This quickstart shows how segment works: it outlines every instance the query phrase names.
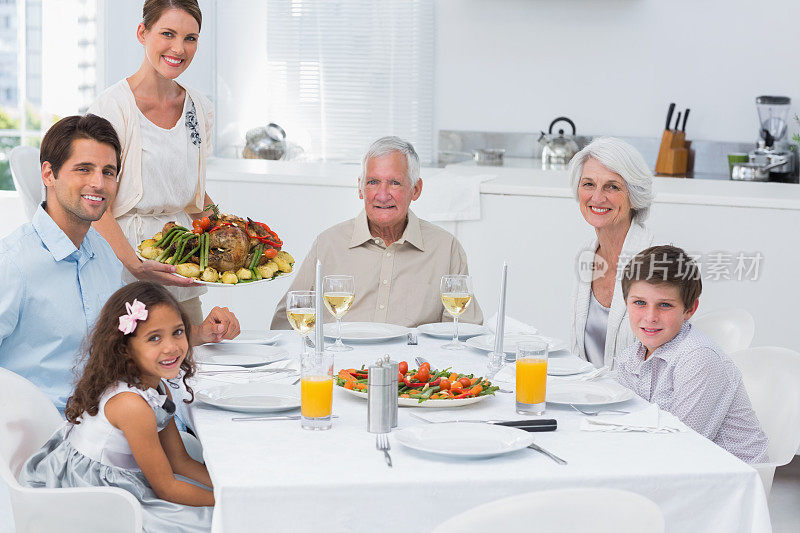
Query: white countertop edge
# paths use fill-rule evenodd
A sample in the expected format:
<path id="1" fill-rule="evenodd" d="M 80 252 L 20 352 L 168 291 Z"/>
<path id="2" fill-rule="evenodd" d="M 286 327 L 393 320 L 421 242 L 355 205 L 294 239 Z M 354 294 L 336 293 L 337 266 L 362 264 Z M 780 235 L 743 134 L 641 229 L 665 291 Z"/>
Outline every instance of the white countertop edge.
<path id="1" fill-rule="evenodd" d="M 792 184 L 740 182 L 720 180 L 690 180 L 656 177 L 655 187 L 656 191 L 655 203 L 681 204 L 790 210 L 800 210 L 800 185 Z M 325 162 L 294 162 L 212 158 L 208 160 L 207 173 L 209 180 L 260 183 L 269 183 L 304 186 L 348 187 L 356 188 L 361 165 L 353 163 Z M 490 171 L 499 177 L 480 184 L 481 194 L 572 198 L 573 194 L 568 185 L 566 172 L 525 169 L 492 167 Z M 447 170 L 461 172 L 465 175 L 486 174 L 487 167 L 451 166 Z M 421 171 L 423 179 L 430 173 L 441 172 L 441 169 L 424 167 Z M 534 180 L 540 183 L 529 183 Z"/>

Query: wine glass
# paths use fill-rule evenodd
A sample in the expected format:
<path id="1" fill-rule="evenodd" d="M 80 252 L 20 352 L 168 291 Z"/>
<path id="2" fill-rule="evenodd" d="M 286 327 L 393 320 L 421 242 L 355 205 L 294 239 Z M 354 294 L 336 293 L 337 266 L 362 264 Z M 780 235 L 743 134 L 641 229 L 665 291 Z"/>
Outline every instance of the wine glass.
<path id="1" fill-rule="evenodd" d="M 316 317 L 316 295 L 315 291 L 305 291 L 288 291 L 286 298 L 286 311 L 288 320 L 293 329 L 301 335 L 301 343 L 302 345 L 301 358 L 306 355 L 306 336 L 314 329 Z"/>
<path id="2" fill-rule="evenodd" d="M 349 351 L 354 349 L 350 346 L 346 345 L 342 342 L 341 321 L 344 315 L 348 312 L 354 301 L 354 277 L 349 275 L 333 275 L 329 276 L 325 276 L 323 282 L 323 300 L 327 309 L 337 321 L 337 339 L 334 344 L 329 346 L 328 349 L 334 351 Z"/>
<path id="3" fill-rule="evenodd" d="M 449 349 L 464 349 L 466 345 L 458 340 L 458 317 L 463 314 L 472 301 L 473 296 L 472 281 L 470 276 L 466 275 L 445 275 L 441 277 L 440 289 L 441 299 L 445 308 L 454 319 L 454 332 L 452 341 L 442 346 L 442 348 Z"/>

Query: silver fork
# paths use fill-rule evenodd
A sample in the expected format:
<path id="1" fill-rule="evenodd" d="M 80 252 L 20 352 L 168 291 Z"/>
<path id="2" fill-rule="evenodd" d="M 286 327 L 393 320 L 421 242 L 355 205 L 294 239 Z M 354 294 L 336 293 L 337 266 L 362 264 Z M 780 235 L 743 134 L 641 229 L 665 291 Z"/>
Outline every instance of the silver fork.
<path id="1" fill-rule="evenodd" d="M 387 463 L 389 467 L 393 467 L 391 457 L 389 453 L 390 447 L 389 439 L 387 434 L 378 434 L 376 437 L 376 449 L 383 452 Z"/>
<path id="2" fill-rule="evenodd" d="M 579 408 L 572 404 L 570 404 L 570 408 L 571 407 L 578 412 L 587 416 L 596 416 L 601 413 L 629 414 L 629 411 L 618 410 L 610 409 L 603 409 L 596 411 L 585 411 Z"/>

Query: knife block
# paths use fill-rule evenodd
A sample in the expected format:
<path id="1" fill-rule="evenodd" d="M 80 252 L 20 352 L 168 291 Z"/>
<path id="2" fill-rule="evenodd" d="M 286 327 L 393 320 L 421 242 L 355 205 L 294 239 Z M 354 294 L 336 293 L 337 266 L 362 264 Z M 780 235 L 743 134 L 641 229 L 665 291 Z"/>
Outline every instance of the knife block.
<path id="1" fill-rule="evenodd" d="M 688 163 L 688 151 L 686 147 L 685 133 L 677 130 L 665 130 L 663 134 L 656 164 L 656 173 L 669 175 L 686 174 Z"/>

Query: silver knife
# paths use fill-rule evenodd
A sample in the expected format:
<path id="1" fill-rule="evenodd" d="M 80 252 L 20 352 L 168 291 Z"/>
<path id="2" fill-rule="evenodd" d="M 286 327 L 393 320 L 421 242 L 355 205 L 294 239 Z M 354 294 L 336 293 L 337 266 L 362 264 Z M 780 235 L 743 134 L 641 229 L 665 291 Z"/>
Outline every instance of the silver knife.
<path id="1" fill-rule="evenodd" d="M 234 421 L 259 421 L 282 420 L 300 420 L 302 415 L 286 415 L 284 416 L 265 416 L 243 417 L 232 417 L 231 420 Z M 332 418 L 339 418 L 339 415 L 332 415 Z"/>
<path id="2" fill-rule="evenodd" d="M 259 373 L 263 372 L 272 373 L 292 373 L 297 372 L 297 370 L 286 368 L 266 368 L 240 369 L 215 370 L 198 370 L 196 374 L 208 374 L 231 373 Z"/>

